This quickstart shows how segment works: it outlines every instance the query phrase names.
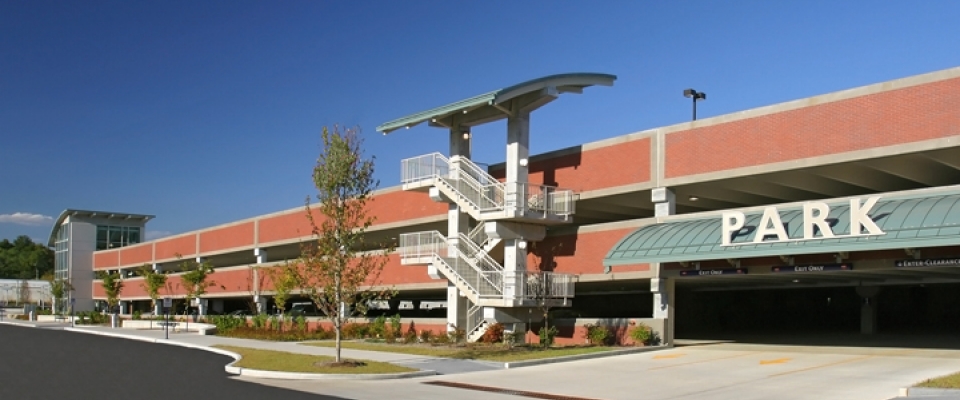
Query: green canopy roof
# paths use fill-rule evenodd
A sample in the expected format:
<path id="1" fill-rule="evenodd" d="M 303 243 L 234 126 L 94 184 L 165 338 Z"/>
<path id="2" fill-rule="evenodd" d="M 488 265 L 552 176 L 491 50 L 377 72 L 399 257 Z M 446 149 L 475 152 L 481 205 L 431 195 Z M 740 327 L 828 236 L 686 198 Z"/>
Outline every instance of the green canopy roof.
<path id="1" fill-rule="evenodd" d="M 403 128 L 409 128 L 426 121 L 432 126 L 447 127 L 452 126 L 454 117 L 458 117 L 457 125 L 466 126 L 473 126 L 507 117 L 508 108 L 503 105 L 512 100 L 519 100 L 524 97 L 524 105 L 536 107 L 546 103 L 543 98 L 553 98 L 562 93 L 580 93 L 586 87 L 596 85 L 611 86 L 616 79 L 615 75 L 596 73 L 568 73 L 542 77 L 524 82 L 501 89 L 492 91 L 439 107 L 413 114 L 387 122 L 377 127 L 377 131 L 386 133 Z"/>
<path id="2" fill-rule="evenodd" d="M 831 228 L 838 237 L 791 241 L 753 243 L 753 235 L 739 235 L 733 238 L 730 246 L 721 246 L 721 211 L 711 217 L 681 220 L 642 227 L 623 238 L 610 251 L 604 260 L 605 266 L 660 262 L 677 262 L 761 257 L 770 256 L 830 253 L 947 246 L 960 244 L 960 193 L 955 189 L 949 193 L 940 192 L 922 195 L 917 194 L 880 199 L 870 212 L 870 216 L 886 235 L 871 236 L 839 237 L 850 231 L 850 204 L 844 200 L 825 201 L 830 207 L 828 222 L 836 218 L 836 225 Z M 801 203 L 779 207 L 781 219 L 790 238 L 803 237 L 803 216 Z M 745 213 L 745 227 L 758 226 L 763 210 L 752 209 Z"/>

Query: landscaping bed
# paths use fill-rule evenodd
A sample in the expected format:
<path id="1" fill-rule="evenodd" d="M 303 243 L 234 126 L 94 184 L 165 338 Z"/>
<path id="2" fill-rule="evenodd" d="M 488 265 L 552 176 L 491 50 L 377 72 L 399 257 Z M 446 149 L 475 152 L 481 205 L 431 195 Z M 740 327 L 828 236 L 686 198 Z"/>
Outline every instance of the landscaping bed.
<path id="1" fill-rule="evenodd" d="M 242 358 L 232 365 L 242 368 L 269 371 L 329 374 L 383 374 L 402 373 L 418 371 L 417 369 L 399 366 L 387 363 L 363 360 L 350 360 L 334 366 L 334 357 L 292 353 L 222 345 L 215 345 L 214 347 L 239 354 Z"/>
<path id="2" fill-rule="evenodd" d="M 940 377 L 924 381 L 916 385 L 916 387 L 933 388 L 950 389 L 960 389 L 960 373 L 956 373 L 949 375 Z"/>
<path id="3" fill-rule="evenodd" d="M 345 341 L 341 343 L 343 349 L 375 351 L 437 357 L 505 362 L 522 361 L 603 352 L 622 349 L 622 347 L 590 346 L 544 347 L 533 345 L 520 345 L 510 346 L 503 344 L 452 344 L 448 345 L 426 344 L 392 344 L 373 341 Z M 301 343 L 305 345 L 324 347 L 334 347 L 335 343 L 331 341 Z"/>

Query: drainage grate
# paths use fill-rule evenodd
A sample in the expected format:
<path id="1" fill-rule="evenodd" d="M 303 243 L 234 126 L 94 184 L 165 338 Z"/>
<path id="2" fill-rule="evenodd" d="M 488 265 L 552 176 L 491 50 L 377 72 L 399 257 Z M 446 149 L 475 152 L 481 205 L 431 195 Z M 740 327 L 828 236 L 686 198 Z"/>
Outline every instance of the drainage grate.
<path id="1" fill-rule="evenodd" d="M 520 396 L 539 399 L 552 400 L 599 400 L 597 399 L 559 395 L 510 389 L 460 383 L 439 381 L 422 382 L 425 384 L 472 390 L 488 392 L 502 394 Z"/>

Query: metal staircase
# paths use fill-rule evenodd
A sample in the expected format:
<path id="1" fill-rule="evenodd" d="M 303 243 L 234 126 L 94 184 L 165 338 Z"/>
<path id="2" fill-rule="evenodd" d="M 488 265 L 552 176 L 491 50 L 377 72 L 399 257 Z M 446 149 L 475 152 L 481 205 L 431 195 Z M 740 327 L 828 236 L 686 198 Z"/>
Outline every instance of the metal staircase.
<path id="1" fill-rule="evenodd" d="M 488 255 L 486 251 L 462 232 L 455 240 L 449 240 L 438 231 L 428 231 L 400 235 L 400 259 L 402 265 L 432 265 L 458 288 L 472 304 L 468 315 L 466 331 L 469 337 L 473 339 L 479 338 L 487 325 L 483 318 L 482 307 L 509 307 L 528 306 L 546 298 L 566 303 L 574 294 L 574 276 L 569 274 L 530 272 L 505 273 L 503 266 Z M 549 287 L 538 291 L 533 287 L 543 280 L 549 281 Z M 513 292 L 505 291 L 505 281 L 517 283 Z"/>
<path id="2" fill-rule="evenodd" d="M 451 160 L 439 153 L 433 153 L 402 160 L 402 182 L 404 190 L 413 190 L 434 187 L 477 221 L 504 219 L 524 220 L 529 219 L 536 220 L 540 223 L 557 223 L 568 222 L 575 210 L 574 195 L 571 190 L 559 189 L 552 186 L 513 182 L 501 182 L 488 173 L 482 168 L 467 158 L 455 157 Z"/>
<path id="3" fill-rule="evenodd" d="M 485 221 L 507 220 L 531 224 L 544 225 L 568 222 L 574 211 L 574 199 L 572 191 L 558 189 L 551 186 L 499 181 L 466 157 L 448 158 L 438 153 L 402 160 L 402 181 L 404 190 L 428 190 L 435 200 L 456 203 L 461 210 L 479 223 L 468 232 L 451 233 L 449 237 L 437 231 L 400 234 L 401 265 L 431 265 L 454 285 L 470 303 L 467 313 L 465 330 L 469 341 L 479 340 L 491 322 L 491 316 L 485 314 L 486 308 L 530 307 L 543 300 L 565 305 L 574 294 L 574 275 L 545 272 L 505 272 L 504 266 L 489 255 L 503 240 L 489 235 L 485 228 Z"/>

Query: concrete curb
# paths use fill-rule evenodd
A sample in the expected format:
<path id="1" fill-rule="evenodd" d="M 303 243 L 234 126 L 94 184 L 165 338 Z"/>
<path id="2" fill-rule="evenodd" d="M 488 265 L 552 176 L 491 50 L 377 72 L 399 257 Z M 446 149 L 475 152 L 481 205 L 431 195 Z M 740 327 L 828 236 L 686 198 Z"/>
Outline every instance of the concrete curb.
<path id="1" fill-rule="evenodd" d="M 239 354 L 218 348 L 174 341 L 165 339 L 157 339 L 120 333 L 96 331 L 87 329 L 66 327 L 65 331 L 75 332 L 142 341 L 152 343 L 171 345 L 207 351 L 231 357 L 235 360 L 224 367 L 227 373 L 237 375 L 251 377 L 271 379 L 300 380 L 378 380 L 412 378 L 437 375 L 437 371 L 425 370 L 405 373 L 383 374 L 327 374 L 286 372 L 259 370 L 237 367 L 233 365 L 242 358 Z"/>
<path id="2" fill-rule="evenodd" d="M 910 387 L 908 388 L 901 388 L 899 391 L 899 397 L 922 397 L 945 396 L 950 396 L 960 398 L 960 389 L 925 388 L 921 387 Z"/>
<path id="3" fill-rule="evenodd" d="M 503 369 L 509 369 L 540 365 L 566 362 L 590 359 L 601 358 L 638 353 L 661 350 L 672 348 L 671 346 L 648 346 L 619 350 L 615 350 L 600 352 L 543 359 L 512 362 L 503 363 Z"/>
<path id="4" fill-rule="evenodd" d="M 27 321 L 22 321 L 24 322 L 16 321 L 18 322 L 3 320 L 5 321 L 0 321 L 0 324 L 7 325 L 16 326 L 29 327 L 36 328 L 39 326 L 36 324 L 34 324 Z"/>

